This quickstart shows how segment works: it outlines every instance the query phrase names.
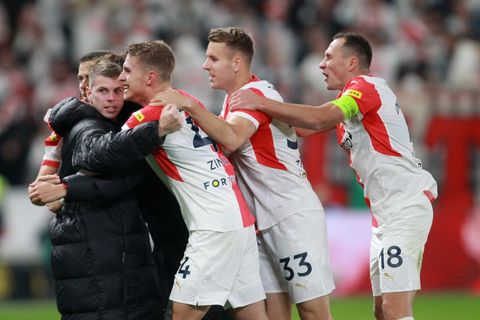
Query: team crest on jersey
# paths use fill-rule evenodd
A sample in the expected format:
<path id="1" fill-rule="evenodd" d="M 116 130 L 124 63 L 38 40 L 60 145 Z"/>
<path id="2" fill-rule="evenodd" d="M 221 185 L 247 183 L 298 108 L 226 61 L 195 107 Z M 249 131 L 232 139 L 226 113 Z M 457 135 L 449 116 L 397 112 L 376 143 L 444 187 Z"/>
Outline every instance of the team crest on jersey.
<path id="1" fill-rule="evenodd" d="M 138 122 L 142 122 L 145 118 L 145 117 L 142 113 L 141 111 L 137 111 L 133 113 L 134 117 L 136 118 Z"/>
<path id="2" fill-rule="evenodd" d="M 363 95 L 362 92 L 355 90 L 351 89 L 347 89 L 349 90 L 345 91 L 344 95 L 348 95 L 358 99 L 361 99 L 362 95 Z"/>

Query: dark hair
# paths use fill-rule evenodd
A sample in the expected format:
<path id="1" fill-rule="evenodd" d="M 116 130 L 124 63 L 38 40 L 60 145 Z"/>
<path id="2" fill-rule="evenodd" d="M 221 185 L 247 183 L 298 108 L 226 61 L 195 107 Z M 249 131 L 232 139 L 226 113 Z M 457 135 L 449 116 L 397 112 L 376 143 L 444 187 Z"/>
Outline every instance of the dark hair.
<path id="1" fill-rule="evenodd" d="M 224 28 L 215 28 L 210 30 L 208 38 L 209 42 L 222 43 L 226 43 L 227 46 L 244 54 L 249 64 L 252 62 L 254 53 L 254 46 L 252 38 L 247 34 L 245 30 L 235 27 L 226 27 Z"/>
<path id="2" fill-rule="evenodd" d="M 128 46 L 126 54 L 139 59 L 137 60 L 143 65 L 156 69 L 159 73 L 161 79 L 170 81 L 173 70 L 175 66 L 175 59 L 173 51 L 169 45 L 163 41 L 159 40 L 152 41 L 147 41 L 139 43 L 135 43 Z"/>
<path id="3" fill-rule="evenodd" d="M 118 79 L 118 78 L 122 71 L 122 67 L 118 64 L 106 60 L 102 60 L 98 62 L 90 69 L 89 76 L 89 86 L 92 86 L 93 82 L 97 76 L 102 76 L 114 79 Z"/>
<path id="4" fill-rule="evenodd" d="M 349 49 L 359 58 L 360 66 L 368 70 L 370 66 L 372 58 L 372 49 L 370 44 L 368 40 L 362 35 L 358 33 L 347 32 L 347 33 L 340 32 L 335 35 L 332 39 L 337 39 L 341 38 L 345 39 L 345 44 L 344 42 L 343 47 Z"/>
<path id="5" fill-rule="evenodd" d="M 118 66 L 123 66 L 123 64 L 125 60 L 125 55 L 123 54 L 118 54 L 113 53 L 110 55 L 108 55 L 99 59 L 104 60 L 120 65 Z"/>
<path id="6" fill-rule="evenodd" d="M 81 63 L 97 60 L 97 59 L 108 56 L 108 55 L 112 55 L 115 54 L 111 51 L 107 50 L 95 50 L 97 51 L 92 51 L 82 56 L 79 61 Z"/>

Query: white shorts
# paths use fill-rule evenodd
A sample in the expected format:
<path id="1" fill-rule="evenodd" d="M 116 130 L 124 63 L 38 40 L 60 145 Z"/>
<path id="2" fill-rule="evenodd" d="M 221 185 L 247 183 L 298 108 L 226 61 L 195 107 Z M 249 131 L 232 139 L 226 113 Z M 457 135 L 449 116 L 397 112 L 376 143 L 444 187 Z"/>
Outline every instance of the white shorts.
<path id="1" fill-rule="evenodd" d="M 413 291 L 420 289 L 420 274 L 424 248 L 432 224 L 433 212 L 432 206 L 430 201 L 423 193 L 411 201 L 407 202 L 403 207 L 390 214 L 382 225 L 377 228 L 372 228 L 372 235 L 370 251 L 370 274 L 373 296 L 379 296 L 383 293 Z"/>
<path id="2" fill-rule="evenodd" d="M 261 231 L 258 238 L 260 261 L 260 272 L 264 288 L 266 293 L 288 292 L 293 303 L 299 303 L 311 300 L 331 293 L 335 287 L 328 254 L 327 234 L 324 211 L 306 211 L 291 215 L 272 227 Z"/>
<path id="3" fill-rule="evenodd" d="M 174 280 L 174 284 L 170 296 L 170 300 L 181 303 L 200 306 L 219 305 L 223 306 L 228 302 L 231 307 L 235 308 L 245 306 L 263 300 L 265 296 L 259 273 L 259 263 L 254 226 L 242 229 L 226 232 L 202 231 L 192 231 L 181 263 Z"/>

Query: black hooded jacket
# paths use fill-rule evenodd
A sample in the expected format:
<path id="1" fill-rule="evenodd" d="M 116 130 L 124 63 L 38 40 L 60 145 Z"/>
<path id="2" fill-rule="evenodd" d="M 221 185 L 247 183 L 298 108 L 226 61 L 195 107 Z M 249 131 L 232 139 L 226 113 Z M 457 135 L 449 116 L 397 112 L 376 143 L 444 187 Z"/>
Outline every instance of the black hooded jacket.
<path id="1" fill-rule="evenodd" d="M 142 218 L 134 193 L 128 192 L 116 198 L 91 201 L 75 201 L 67 199 L 61 211 L 52 219 L 49 230 L 53 248 L 51 260 L 58 308 L 64 320 L 109 320 L 158 319 L 162 318 L 160 305 L 164 304 L 160 297 L 156 270 L 153 261 L 147 230 Z M 114 133 L 116 128 L 115 124 L 102 117 L 96 109 L 73 98 L 62 100 L 53 110 L 50 116 L 50 124 L 54 130 L 64 138 L 62 150 L 62 164 L 59 171 L 61 177 L 75 173 L 75 169 L 72 165 L 72 155 L 76 152 L 81 152 L 81 147 L 87 140 L 108 132 Z M 151 131 L 157 132 L 157 123 L 151 123 L 138 130 L 131 130 L 118 135 L 118 143 L 122 143 L 122 136 L 133 135 L 132 152 L 144 153 L 158 144 L 158 139 Z M 116 177 L 100 177 L 107 180 L 111 178 L 122 179 L 124 176 L 128 183 L 135 185 L 135 181 L 130 181 L 128 177 L 142 176 L 134 171 L 126 170 Z"/>

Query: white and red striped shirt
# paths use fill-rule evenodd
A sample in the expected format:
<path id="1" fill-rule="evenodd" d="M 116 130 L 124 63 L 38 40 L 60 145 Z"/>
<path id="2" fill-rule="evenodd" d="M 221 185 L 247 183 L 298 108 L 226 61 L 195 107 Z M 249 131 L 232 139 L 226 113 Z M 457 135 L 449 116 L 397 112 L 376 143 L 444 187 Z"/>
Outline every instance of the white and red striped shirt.
<path id="1" fill-rule="evenodd" d="M 323 210 L 322 205 L 307 179 L 300 156 L 296 134 L 294 128 L 259 111 L 241 110 L 230 112 L 228 103 L 229 98 L 227 95 L 220 116 L 224 119 L 234 116 L 240 116 L 252 122 L 257 129 L 247 142 L 236 150 L 230 157 L 237 170 L 238 181 L 249 207 L 256 217 L 258 230 L 262 230 L 271 227 L 290 215 L 303 211 L 312 210 Z M 251 81 L 241 88 L 251 90 L 258 94 L 275 100 L 282 101 L 281 97 L 271 84 L 266 81 L 261 81 L 253 75 Z"/>
<path id="2" fill-rule="evenodd" d="M 184 112 L 185 122 L 179 131 L 167 135 L 163 144 L 146 158 L 149 164 L 175 195 L 180 205 L 184 220 L 189 230 L 209 230 L 222 232 L 241 229 L 252 225 L 255 220 L 248 208 L 242 195 L 237 182 L 233 166 L 209 137 L 195 123 L 187 112 Z M 147 106 L 133 113 L 124 125 L 124 129 L 132 128 L 145 122 L 158 120 L 162 111 L 162 107 Z M 182 94 L 191 98 L 201 105 L 197 99 L 183 91 L 177 90 Z"/>
<path id="3" fill-rule="evenodd" d="M 381 225 L 384 216 L 398 208 L 406 201 L 425 191 L 434 197 L 437 197 L 437 185 L 431 174 L 423 169 L 421 161 L 415 157 L 413 145 L 410 139 L 408 128 L 404 117 L 397 102 L 397 98 L 384 79 L 368 76 L 359 76 L 354 78 L 347 84 L 339 95 L 348 95 L 354 98 L 359 108 L 357 115 L 337 126 L 337 133 L 338 143 L 350 154 L 350 166 L 355 170 L 358 180 L 363 187 L 366 200 L 372 210 L 374 226 Z"/>

